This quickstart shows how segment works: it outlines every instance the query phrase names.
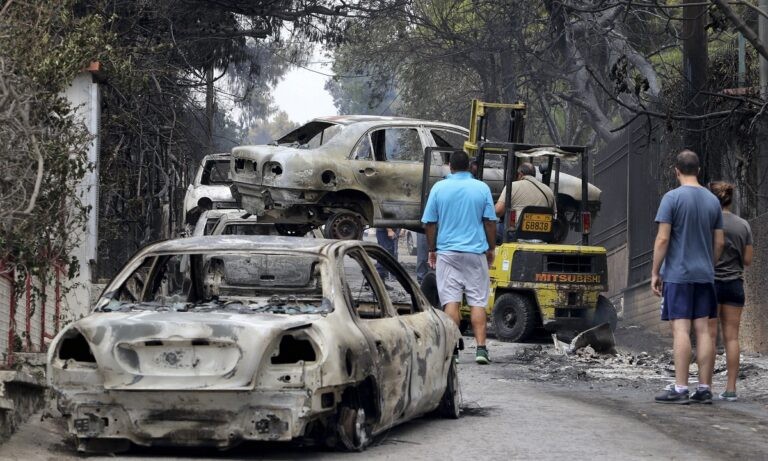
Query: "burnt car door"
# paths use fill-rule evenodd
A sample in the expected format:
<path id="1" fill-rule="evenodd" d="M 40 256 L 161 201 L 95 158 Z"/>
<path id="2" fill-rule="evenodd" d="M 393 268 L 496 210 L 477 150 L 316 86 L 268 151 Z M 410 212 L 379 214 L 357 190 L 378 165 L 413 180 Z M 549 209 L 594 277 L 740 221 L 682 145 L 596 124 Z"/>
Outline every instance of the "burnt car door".
<path id="1" fill-rule="evenodd" d="M 351 311 L 357 325 L 366 338 L 376 370 L 381 418 L 379 422 L 382 427 L 387 427 L 404 417 L 409 401 L 409 380 L 411 364 L 411 338 L 389 303 L 382 283 L 362 249 L 358 247 L 348 250 L 341 259 L 343 278 L 342 282 Z"/>
<path id="2" fill-rule="evenodd" d="M 361 189 L 378 205 L 381 215 L 375 217 L 374 226 L 392 225 L 397 226 L 419 226 L 420 214 L 420 200 L 424 150 L 427 144 L 424 139 L 421 126 L 384 126 L 369 130 L 358 142 L 352 151 L 350 159 L 353 164 L 353 170 Z M 441 177 L 439 162 L 433 169 L 435 176 Z"/>
<path id="3" fill-rule="evenodd" d="M 431 308 L 423 304 L 421 298 L 417 296 L 413 281 L 398 263 L 385 251 L 378 247 L 366 246 L 366 251 L 371 259 L 392 276 L 384 286 L 388 298 L 411 341 L 411 371 L 409 379 L 409 390 L 410 400 L 406 413 L 407 417 L 417 416 L 434 408 L 434 403 L 439 401 L 445 386 L 446 342 L 443 327 L 437 316 Z"/>

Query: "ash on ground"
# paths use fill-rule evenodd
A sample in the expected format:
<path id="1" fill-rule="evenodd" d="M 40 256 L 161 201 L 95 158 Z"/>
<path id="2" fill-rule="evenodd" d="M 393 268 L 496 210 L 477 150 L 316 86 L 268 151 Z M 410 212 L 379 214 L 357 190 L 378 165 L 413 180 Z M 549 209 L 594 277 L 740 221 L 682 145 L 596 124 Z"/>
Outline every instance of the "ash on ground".
<path id="1" fill-rule="evenodd" d="M 601 354 L 588 346 L 567 354 L 555 347 L 551 341 L 525 345 L 511 353 L 505 354 L 497 341 L 498 355 L 493 355 L 494 344 L 490 344 L 493 361 L 505 369 L 504 379 L 529 381 L 554 384 L 571 387 L 588 385 L 589 388 L 610 389 L 628 388 L 658 390 L 674 381 L 674 367 L 670 339 L 631 326 L 616 329 L 617 354 Z M 757 354 L 742 354 L 737 390 L 740 399 L 768 403 L 768 358 Z M 726 369 L 725 354 L 719 353 L 716 357 L 713 388 L 716 394 L 724 390 L 726 381 Z M 697 384 L 697 365 L 691 363 L 689 385 Z"/>

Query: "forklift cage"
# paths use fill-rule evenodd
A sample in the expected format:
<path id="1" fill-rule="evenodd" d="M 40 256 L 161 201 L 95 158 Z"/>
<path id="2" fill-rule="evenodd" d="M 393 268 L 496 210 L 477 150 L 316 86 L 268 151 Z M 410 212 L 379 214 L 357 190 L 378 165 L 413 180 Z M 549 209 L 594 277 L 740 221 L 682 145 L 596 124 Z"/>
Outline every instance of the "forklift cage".
<path id="1" fill-rule="evenodd" d="M 462 149 L 427 147 L 425 151 L 422 181 L 421 210 L 422 215 L 431 189 L 430 178 L 432 152 L 450 153 L 464 150 L 471 157 L 476 158 L 478 166 L 476 177 L 482 181 L 485 167 L 485 158 L 487 153 L 504 156 L 504 168 L 503 179 L 505 187 L 505 207 L 502 238 L 505 243 L 510 241 L 511 198 L 512 188 L 519 162 L 518 158 L 528 159 L 546 156 L 548 160 L 547 168 L 543 173 L 543 183 L 549 185 L 554 170 L 554 197 L 558 197 L 561 158 L 572 159 L 581 158 L 581 182 L 580 223 L 582 236 L 581 243 L 588 246 L 591 223 L 588 208 L 588 150 L 586 146 L 528 144 L 523 142 L 524 134 L 526 105 L 520 102 L 512 104 L 484 102 L 472 99 L 469 136 Z M 489 109 L 510 111 L 507 142 L 494 142 L 486 141 L 489 121 L 487 113 Z M 560 211 L 555 210 L 555 219 Z"/>

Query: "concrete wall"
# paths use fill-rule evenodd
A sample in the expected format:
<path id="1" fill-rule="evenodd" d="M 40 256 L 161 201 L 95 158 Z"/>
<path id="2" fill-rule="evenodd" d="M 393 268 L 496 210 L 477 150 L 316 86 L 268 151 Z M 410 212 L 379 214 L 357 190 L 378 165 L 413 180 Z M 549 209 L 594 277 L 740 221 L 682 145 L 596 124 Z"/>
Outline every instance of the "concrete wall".
<path id="1" fill-rule="evenodd" d="M 740 335 L 742 351 L 768 353 L 768 297 L 763 289 L 766 285 L 766 274 L 768 274 L 768 213 L 751 221 L 754 240 L 754 257 L 752 266 L 745 271 L 745 281 L 746 303 L 742 316 Z M 637 325 L 652 331 L 657 331 L 665 334 L 669 334 L 669 329 L 665 322 L 660 322 L 660 299 L 652 294 L 648 281 L 627 288 L 624 292 L 624 310 L 623 325 Z"/>
<path id="2" fill-rule="evenodd" d="M 653 294 L 650 288 L 650 282 L 648 281 L 627 288 L 624 292 L 624 309 L 622 323 L 624 325 L 636 325 L 648 330 L 665 334 L 669 334 L 669 329 L 668 325 L 660 320 L 660 305 L 661 299 Z"/>
<path id="3" fill-rule="evenodd" d="M 764 289 L 766 285 L 766 274 L 768 274 L 768 213 L 750 221 L 754 239 L 754 256 L 752 266 L 746 270 L 745 277 L 746 305 L 742 317 L 740 336 L 742 349 L 746 351 L 768 353 L 768 298 Z"/>

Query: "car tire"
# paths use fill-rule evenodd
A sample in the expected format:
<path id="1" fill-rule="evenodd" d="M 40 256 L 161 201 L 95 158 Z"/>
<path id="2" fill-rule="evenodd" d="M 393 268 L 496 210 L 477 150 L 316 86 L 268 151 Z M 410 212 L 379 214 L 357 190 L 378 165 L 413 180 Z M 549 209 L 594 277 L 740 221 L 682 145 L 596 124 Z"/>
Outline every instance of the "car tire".
<path id="1" fill-rule="evenodd" d="M 614 305 L 609 299 L 602 295 L 600 295 L 595 309 L 595 313 L 593 319 L 593 326 L 597 326 L 604 323 L 608 323 L 610 327 L 611 331 L 615 331 L 618 323 L 618 316 Z"/>
<path id="2" fill-rule="evenodd" d="M 363 451 L 371 442 L 371 434 L 370 427 L 366 420 L 365 408 L 357 408 L 345 405 L 340 408 L 338 419 L 338 424 L 339 448 L 346 451 Z"/>
<path id="3" fill-rule="evenodd" d="M 440 302 L 437 286 L 436 273 L 433 271 L 429 271 L 424 277 L 421 282 L 420 287 L 425 296 L 432 306 L 436 309 L 442 310 L 442 306 Z"/>
<path id="4" fill-rule="evenodd" d="M 331 215 L 327 220 L 324 229 L 324 236 L 329 239 L 346 240 L 359 240 L 363 238 L 364 224 L 363 220 L 357 213 L 347 212 L 341 212 Z"/>
<path id="5" fill-rule="evenodd" d="M 413 256 L 417 254 L 417 248 L 413 241 L 413 238 L 411 232 L 407 232 L 406 235 L 406 245 L 409 255 Z"/>
<path id="6" fill-rule="evenodd" d="M 496 299 L 491 315 L 492 319 L 492 323 L 497 339 L 506 342 L 519 342 L 528 339 L 532 334 L 537 324 L 537 315 L 535 303 L 529 297 L 516 293 L 505 293 Z"/>
<path id="7" fill-rule="evenodd" d="M 444 418 L 453 419 L 457 419 L 460 417 L 461 397 L 458 378 L 455 361 L 451 357 L 449 369 L 447 375 L 446 387 L 438 408 L 438 414 Z"/>

